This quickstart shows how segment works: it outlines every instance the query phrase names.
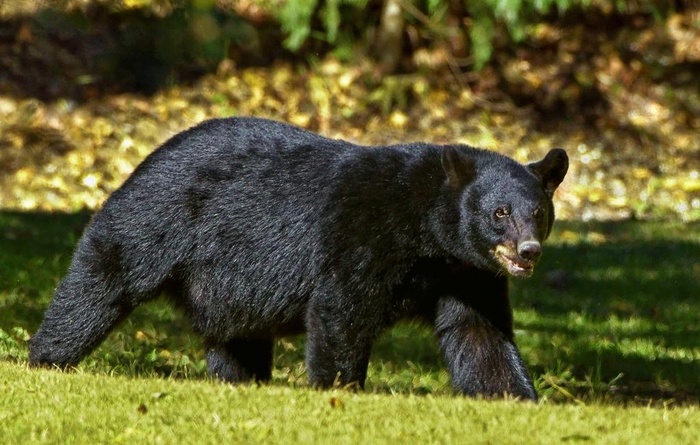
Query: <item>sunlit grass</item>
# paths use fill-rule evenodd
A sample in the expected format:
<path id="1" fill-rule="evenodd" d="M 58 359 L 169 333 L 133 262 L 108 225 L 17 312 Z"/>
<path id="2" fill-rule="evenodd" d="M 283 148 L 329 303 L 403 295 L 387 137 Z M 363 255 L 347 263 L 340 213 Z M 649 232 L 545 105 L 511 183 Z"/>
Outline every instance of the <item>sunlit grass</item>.
<path id="1" fill-rule="evenodd" d="M 260 387 L 219 385 L 207 376 L 202 343 L 190 330 L 186 319 L 162 300 L 140 308 L 72 373 L 27 369 L 27 340 L 37 327 L 57 282 L 67 268 L 72 249 L 89 215 L 63 215 L 0 213 L 0 391 L 0 437 L 9 443 L 94 443 L 123 442 L 204 443 L 227 440 L 233 443 L 471 443 L 544 443 L 578 441 L 601 443 L 692 443 L 699 426 L 700 365 L 698 281 L 698 227 L 664 223 L 560 224 L 547 247 L 544 260 L 533 278 L 512 283 L 516 338 L 540 396 L 539 405 L 471 400 L 454 395 L 433 334 L 424 327 L 403 323 L 381 337 L 373 350 L 366 390 L 357 394 L 337 390 L 322 392 L 307 389 L 303 336 L 277 341 L 273 382 Z M 655 409 L 628 407 L 642 405 Z"/>
<path id="2" fill-rule="evenodd" d="M 83 444 L 106 443 L 226 443 L 303 444 L 490 443 L 536 444 L 551 443 L 685 444 L 693 442 L 700 427 L 700 412 L 697 407 L 647 409 L 643 407 L 620 408 L 616 406 L 568 404 L 563 406 L 506 401 L 490 402 L 457 397 L 354 393 L 342 390 L 320 391 L 283 385 L 263 386 L 248 385 L 234 386 L 198 379 L 178 380 L 148 377 L 130 378 L 120 375 L 108 376 L 88 372 L 66 373 L 44 370 L 29 370 L 25 366 L 0 362 L 0 421 L 0 436 L 4 443 L 60 443 Z"/>

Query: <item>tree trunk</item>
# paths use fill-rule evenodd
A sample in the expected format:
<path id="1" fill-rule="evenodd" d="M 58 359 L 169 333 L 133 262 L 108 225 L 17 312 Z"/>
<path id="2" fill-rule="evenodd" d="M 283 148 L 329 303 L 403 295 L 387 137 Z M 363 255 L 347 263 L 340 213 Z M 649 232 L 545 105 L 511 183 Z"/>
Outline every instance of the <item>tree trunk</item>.
<path id="1" fill-rule="evenodd" d="M 402 56 L 404 21 L 404 14 L 402 6 L 402 0 L 384 0 L 384 2 L 381 19 L 374 50 L 374 54 L 379 63 L 382 73 L 387 74 L 395 72 L 399 65 Z"/>

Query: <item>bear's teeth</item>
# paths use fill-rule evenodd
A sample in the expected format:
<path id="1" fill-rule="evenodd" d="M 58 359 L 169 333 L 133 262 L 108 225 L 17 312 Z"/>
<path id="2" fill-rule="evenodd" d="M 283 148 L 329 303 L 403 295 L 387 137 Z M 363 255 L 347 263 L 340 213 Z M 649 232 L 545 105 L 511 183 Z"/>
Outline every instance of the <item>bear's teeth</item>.
<path id="1" fill-rule="evenodd" d="M 533 274 L 534 264 L 518 261 L 510 256 L 505 252 L 506 248 L 502 246 L 498 246 L 495 250 L 496 257 L 509 274 L 518 277 L 528 277 Z"/>

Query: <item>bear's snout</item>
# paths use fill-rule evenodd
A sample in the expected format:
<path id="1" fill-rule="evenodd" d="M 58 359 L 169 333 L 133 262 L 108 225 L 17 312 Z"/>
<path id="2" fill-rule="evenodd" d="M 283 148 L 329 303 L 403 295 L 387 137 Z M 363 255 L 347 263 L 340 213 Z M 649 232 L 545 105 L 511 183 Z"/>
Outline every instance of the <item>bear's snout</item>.
<path id="1" fill-rule="evenodd" d="M 538 261 L 542 253 L 542 249 L 541 245 L 538 241 L 534 240 L 529 240 L 518 243 L 517 250 L 518 256 L 527 261 L 534 263 Z"/>
<path id="2" fill-rule="evenodd" d="M 541 246 L 539 242 L 534 240 L 529 240 L 516 243 L 513 242 L 497 245 L 493 252 L 496 259 L 500 264 L 503 269 L 513 276 L 523 278 L 531 276 L 534 270 L 534 267 L 541 255 Z"/>

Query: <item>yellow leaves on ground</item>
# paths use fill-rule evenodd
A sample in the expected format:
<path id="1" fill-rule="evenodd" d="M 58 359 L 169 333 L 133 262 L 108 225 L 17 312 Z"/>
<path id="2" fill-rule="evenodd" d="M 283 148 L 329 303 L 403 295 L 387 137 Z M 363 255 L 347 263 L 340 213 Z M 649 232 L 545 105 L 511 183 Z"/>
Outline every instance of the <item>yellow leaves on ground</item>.
<path id="1" fill-rule="evenodd" d="M 674 107 L 674 95 L 661 88 L 650 88 L 646 94 L 615 79 L 624 74 L 624 66 L 614 58 L 598 73 L 604 94 L 609 94 L 615 120 L 603 120 L 596 126 L 574 122 L 553 131 L 538 130 L 539 118 L 526 109 L 503 104 L 495 107 L 469 88 L 462 88 L 449 76 L 398 75 L 375 80 L 371 64 L 360 61 L 350 66 L 329 57 L 311 68 L 281 62 L 266 68 L 237 69 L 229 60 L 222 63 L 217 73 L 205 76 L 192 86 L 178 85 L 149 97 L 127 94 L 107 96 L 80 104 L 66 99 L 47 104 L 31 99 L 0 98 L 0 207 L 10 209 L 73 210 L 99 207 L 149 153 L 174 134 L 210 117 L 252 115 L 285 121 L 333 137 L 360 143 L 381 145 L 402 142 L 464 143 L 498 151 L 525 163 L 539 159 L 553 146 L 565 147 L 571 158 L 571 170 L 555 199 L 559 218 L 612 218 L 676 216 L 684 220 L 700 220 L 700 168 L 694 120 L 683 120 Z M 620 132 L 621 121 L 638 133 Z M 639 134 L 648 134 L 650 139 L 640 139 Z"/>
<path id="2" fill-rule="evenodd" d="M 404 128 L 408 122 L 409 118 L 406 114 L 398 110 L 391 113 L 389 120 L 392 126 L 398 129 Z"/>
<path id="3" fill-rule="evenodd" d="M 557 233 L 557 241 L 567 244 L 575 244 L 586 243 L 596 245 L 600 245 L 605 243 L 608 241 L 608 237 L 604 234 L 597 232 L 576 231 L 568 230 L 564 230 Z"/>

